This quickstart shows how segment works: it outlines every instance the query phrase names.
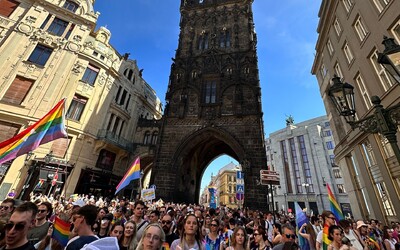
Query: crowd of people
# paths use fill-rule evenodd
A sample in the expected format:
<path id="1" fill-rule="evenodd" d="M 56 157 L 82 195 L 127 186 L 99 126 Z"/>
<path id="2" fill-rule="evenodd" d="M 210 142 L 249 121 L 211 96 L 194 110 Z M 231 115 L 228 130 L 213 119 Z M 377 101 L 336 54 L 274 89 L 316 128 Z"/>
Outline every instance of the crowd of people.
<path id="1" fill-rule="evenodd" d="M 65 250 L 87 249 L 156 250 L 288 250 L 301 249 L 322 250 L 324 243 L 328 250 L 371 250 L 375 249 L 390 250 L 399 249 L 399 237 L 400 227 L 399 223 L 384 225 L 376 220 L 363 221 L 345 220 L 338 221 L 332 211 L 323 211 L 321 215 L 309 217 L 309 222 L 302 225 L 296 230 L 296 221 L 294 215 L 282 212 L 276 213 L 247 209 L 230 209 L 225 206 L 210 208 L 199 205 L 166 203 L 162 201 L 148 203 L 138 200 L 133 202 L 123 198 L 111 200 L 80 195 L 76 195 L 68 199 L 32 195 L 30 201 L 22 202 L 9 197 L 0 204 L 0 249 L 34 250 Z M 67 234 L 68 240 L 65 245 L 52 236 L 56 218 L 70 224 Z M 323 236 L 324 225 L 326 225 L 328 240 Z"/>

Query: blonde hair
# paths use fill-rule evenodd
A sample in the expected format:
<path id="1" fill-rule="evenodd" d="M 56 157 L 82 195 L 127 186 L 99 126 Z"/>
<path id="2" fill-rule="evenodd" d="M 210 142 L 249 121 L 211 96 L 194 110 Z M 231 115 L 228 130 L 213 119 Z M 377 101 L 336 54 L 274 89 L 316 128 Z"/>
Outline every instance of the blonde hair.
<path id="1" fill-rule="evenodd" d="M 146 236 L 147 232 L 150 227 L 157 227 L 160 231 L 160 243 L 159 250 L 162 250 L 163 242 L 165 242 L 165 234 L 160 224 L 156 223 L 152 223 L 148 225 L 147 225 L 143 232 L 142 236 L 140 240 L 136 249 L 137 250 L 143 250 L 143 241 Z"/>

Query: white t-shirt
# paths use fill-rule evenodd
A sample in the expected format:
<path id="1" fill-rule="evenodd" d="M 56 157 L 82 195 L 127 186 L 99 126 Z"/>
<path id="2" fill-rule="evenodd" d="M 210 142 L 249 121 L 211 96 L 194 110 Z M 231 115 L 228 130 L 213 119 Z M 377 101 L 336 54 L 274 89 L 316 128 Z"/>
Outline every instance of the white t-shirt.
<path id="1" fill-rule="evenodd" d="M 316 240 L 318 243 L 322 244 L 323 231 L 321 230 L 318 234 Z"/>
<path id="2" fill-rule="evenodd" d="M 347 235 L 346 233 L 344 234 L 350 241 L 353 247 L 359 250 L 363 250 L 363 247 L 356 236 L 353 230 L 350 229 L 349 233 Z"/>

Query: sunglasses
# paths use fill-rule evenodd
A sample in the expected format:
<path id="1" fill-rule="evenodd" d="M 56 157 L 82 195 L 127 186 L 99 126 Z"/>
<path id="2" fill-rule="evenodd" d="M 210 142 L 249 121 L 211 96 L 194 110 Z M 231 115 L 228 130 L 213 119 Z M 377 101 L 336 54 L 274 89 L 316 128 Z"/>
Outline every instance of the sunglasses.
<path id="1" fill-rule="evenodd" d="M 5 230 L 8 231 L 12 230 L 14 227 L 14 230 L 18 231 L 22 231 L 25 227 L 25 224 L 23 223 L 16 223 L 18 224 L 10 223 L 6 223 L 5 226 Z"/>
<path id="2" fill-rule="evenodd" d="M 329 219 L 336 220 L 336 218 L 334 217 L 328 217 Z"/>
<path id="3" fill-rule="evenodd" d="M 285 234 L 285 237 L 289 239 L 290 238 L 295 239 L 296 237 L 296 235 L 294 234 Z"/>
<path id="4" fill-rule="evenodd" d="M 38 212 L 40 213 L 44 213 L 48 211 L 46 210 L 40 210 L 39 208 Z"/>
<path id="5" fill-rule="evenodd" d="M 168 224 L 168 225 L 172 223 L 171 221 L 167 221 L 163 220 L 162 223 L 163 224 Z"/>
<path id="6" fill-rule="evenodd" d="M 261 234 L 258 233 L 254 233 L 253 236 L 257 236 Z"/>
<path id="7" fill-rule="evenodd" d="M 211 226 L 215 227 L 219 227 L 218 226 L 217 224 L 211 224 Z"/>
<path id="8" fill-rule="evenodd" d="M 11 207 L 7 206 L 0 206 L 0 209 L 4 209 L 7 210 Z"/>

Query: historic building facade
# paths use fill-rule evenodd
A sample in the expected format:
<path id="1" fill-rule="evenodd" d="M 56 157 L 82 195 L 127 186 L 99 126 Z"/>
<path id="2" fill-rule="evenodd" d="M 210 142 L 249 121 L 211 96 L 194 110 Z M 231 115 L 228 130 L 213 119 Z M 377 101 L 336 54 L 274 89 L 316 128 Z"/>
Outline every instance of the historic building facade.
<path id="1" fill-rule="evenodd" d="M 317 30 L 319 35 L 316 47 L 316 54 L 312 70 L 318 81 L 322 98 L 324 102 L 337 145 L 335 149 L 335 161 L 342 171 L 346 190 L 349 196 L 354 214 L 359 218 L 374 218 L 387 222 L 398 219 L 400 215 L 400 168 L 392 149 L 385 138 L 379 134 L 366 133 L 357 128 L 353 130 L 337 112 L 329 99 L 328 90 L 331 84 L 331 80 L 335 74 L 345 81 L 354 86 L 356 110 L 357 112 L 356 119 L 362 119 L 374 113 L 370 98 L 375 95 L 381 98 L 383 107 L 390 107 L 400 102 L 400 90 L 399 85 L 384 69 L 377 61 L 378 52 L 383 52 L 384 48 L 382 44 L 383 36 L 393 37 L 399 44 L 400 40 L 400 2 L 392 0 L 382 1 L 377 0 L 367 1 L 343 0 L 334 0 L 332 1 L 322 1 L 319 13 L 320 19 Z"/>
<path id="2" fill-rule="evenodd" d="M 266 165 L 261 104 L 261 92 L 259 80 L 256 48 L 257 40 L 253 21 L 252 0 L 212 0 L 192 1 L 181 0 L 181 10 L 180 33 L 178 47 L 172 66 L 166 98 L 166 105 L 151 180 L 157 186 L 158 194 L 164 200 L 193 203 L 199 201 L 201 175 L 210 162 L 221 154 L 226 154 L 236 159 L 242 166 L 245 175 L 246 203 L 248 207 L 261 208 L 267 203 L 253 180 Z"/>
<path id="3" fill-rule="evenodd" d="M 268 186 L 269 208 L 271 210 L 295 211 L 294 202 L 298 202 L 302 208 L 307 208 L 307 214 L 321 214 L 323 210 L 330 210 L 330 205 L 327 193 L 327 185 L 329 185 L 335 197 L 345 216 L 353 215 L 351 205 L 344 184 L 343 171 L 335 162 L 334 149 L 335 145 L 330 124 L 326 116 L 323 116 L 295 124 L 289 122 L 286 128 L 277 131 L 270 134 L 266 141 L 266 147 L 268 166 L 280 174 L 280 185 Z M 274 206 L 272 209 L 272 202 Z"/>
<path id="4" fill-rule="evenodd" d="M 41 1 L 17 0 L 2 0 L 0 11 L 0 98 L 0 141 L 13 136 L 43 116 L 62 98 L 66 98 L 66 120 L 68 138 L 55 140 L 40 147 L 31 154 L 22 156 L 7 164 L 1 165 L 1 175 L 0 198 L 4 197 L 12 187 L 25 198 L 32 190 L 48 194 L 61 192 L 67 195 L 77 192 L 107 195 L 113 194 L 115 186 L 119 181 L 132 161 L 133 153 L 136 148 L 134 141 L 138 118 L 161 118 L 161 104 L 154 91 L 141 76 L 136 61 L 128 59 L 129 54 L 121 55 L 109 43 L 111 32 L 103 27 L 95 30 L 96 22 L 99 15 L 93 8 L 93 0 L 47 0 Z M 56 185 L 52 186 L 51 181 L 57 173 Z"/>

